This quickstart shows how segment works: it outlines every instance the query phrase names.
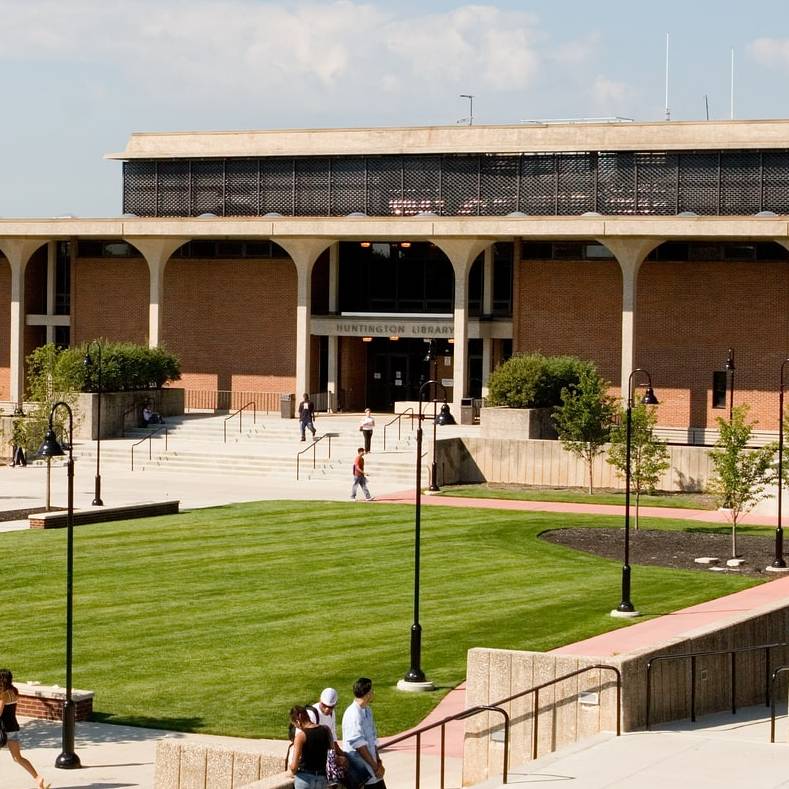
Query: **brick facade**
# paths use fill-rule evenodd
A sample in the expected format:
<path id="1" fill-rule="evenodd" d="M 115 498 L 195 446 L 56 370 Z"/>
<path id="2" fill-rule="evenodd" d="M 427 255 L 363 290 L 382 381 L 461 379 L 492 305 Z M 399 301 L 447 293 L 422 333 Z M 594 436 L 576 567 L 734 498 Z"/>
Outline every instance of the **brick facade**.
<path id="1" fill-rule="evenodd" d="M 295 382 L 296 328 L 296 269 L 288 259 L 264 260 L 202 260 L 173 258 L 165 268 L 162 344 L 181 358 L 183 375 L 180 385 L 187 389 L 294 392 Z"/>
<path id="2" fill-rule="evenodd" d="M 0 253 L 0 328 L 0 338 L 4 337 L 8 338 L 11 316 L 10 298 L 11 290 L 11 269 L 6 258 Z M 0 400 L 8 400 L 10 396 L 10 346 L 9 341 L 0 342 Z"/>
<path id="3" fill-rule="evenodd" d="M 367 386 L 367 356 L 366 345 L 360 337 L 339 337 L 339 372 L 340 402 L 344 410 L 358 411 L 366 408 Z"/>

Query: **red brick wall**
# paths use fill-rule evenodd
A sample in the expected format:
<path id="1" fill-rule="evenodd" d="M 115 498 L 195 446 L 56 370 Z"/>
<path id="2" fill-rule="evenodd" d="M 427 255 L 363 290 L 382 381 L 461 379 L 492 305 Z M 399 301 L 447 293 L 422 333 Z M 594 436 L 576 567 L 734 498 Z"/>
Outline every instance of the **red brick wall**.
<path id="1" fill-rule="evenodd" d="M 17 703 L 17 713 L 22 716 L 52 720 L 62 720 L 64 700 L 49 699 L 32 696 L 19 695 Z M 76 701 L 75 707 L 75 717 L 77 721 L 83 721 L 90 720 L 92 714 L 93 698 Z"/>
<path id="2" fill-rule="evenodd" d="M 635 348 L 635 364 L 650 371 L 660 404 L 657 419 L 662 426 L 716 427 L 716 417 L 728 415 L 728 411 L 711 408 L 712 372 L 723 369 L 728 347 L 735 348 L 735 404 L 748 403 L 760 429 L 777 429 L 777 395 L 781 360 L 789 354 L 789 264 L 781 261 L 671 263 L 650 261 L 643 264 L 638 280 Z M 515 352 L 540 351 L 547 354 L 573 354 L 596 362 L 602 374 L 612 382 L 612 393 L 619 392 L 621 356 L 621 277 L 617 262 L 522 261 L 515 278 L 516 310 L 513 319 Z"/>
<path id="3" fill-rule="evenodd" d="M 122 259 L 112 258 L 78 258 L 72 270 L 71 319 L 71 345 L 99 338 L 148 344 L 149 269 L 143 258 Z"/>
<path id="4" fill-rule="evenodd" d="M 759 420 L 758 429 L 778 429 L 778 394 L 781 361 L 789 354 L 789 263 L 781 261 L 721 262 L 667 262 L 647 261 L 642 266 L 638 283 L 636 326 L 636 363 L 650 371 L 659 400 L 659 423 L 668 426 L 715 427 L 717 416 L 728 417 L 728 408 L 721 410 L 711 408 L 712 371 L 724 369 L 728 348 L 733 346 L 735 362 L 735 405 L 750 404 L 750 417 Z"/>
<path id="5" fill-rule="evenodd" d="M 11 285 L 11 268 L 6 258 L 0 253 L 0 400 L 8 400 L 10 396 L 10 307 Z"/>
<path id="6" fill-rule="evenodd" d="M 181 358 L 183 376 L 180 385 L 189 389 L 295 392 L 296 316 L 296 272 L 291 260 L 193 260 L 176 258 L 169 261 L 165 269 L 162 343 Z"/>
<path id="7" fill-rule="evenodd" d="M 522 261 L 515 279 L 516 290 L 514 294 L 513 353 L 538 351 L 548 355 L 570 354 L 595 361 L 601 373 L 618 390 L 621 360 L 621 300 L 622 281 L 619 266 L 615 261 L 595 262 L 551 261 Z"/>

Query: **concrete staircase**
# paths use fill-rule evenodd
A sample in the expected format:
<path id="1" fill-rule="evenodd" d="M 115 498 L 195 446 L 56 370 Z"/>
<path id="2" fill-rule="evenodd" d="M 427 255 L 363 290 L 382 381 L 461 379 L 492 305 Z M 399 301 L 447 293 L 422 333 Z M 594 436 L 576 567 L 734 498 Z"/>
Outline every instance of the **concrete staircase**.
<path id="1" fill-rule="evenodd" d="M 258 416 L 254 423 L 250 414 L 245 413 L 240 431 L 238 416 L 226 422 L 225 415 L 191 414 L 167 420 L 167 449 L 163 431 L 153 435 L 155 428 L 141 428 L 130 431 L 125 438 L 101 441 L 101 463 L 103 468 L 131 469 L 131 454 L 134 445 L 134 471 L 147 474 L 155 473 L 259 477 L 296 481 L 297 452 L 306 449 L 299 459 L 299 481 L 322 480 L 344 484 L 350 482 L 352 463 L 361 440 L 358 415 L 320 416 L 316 421 L 317 437 L 326 436 L 314 446 L 315 467 L 309 432 L 305 443 L 300 442 L 298 422 L 270 415 Z M 389 419 L 381 418 L 373 438 L 372 453 L 366 462 L 373 488 L 377 479 L 385 480 L 388 488 L 409 488 L 414 482 L 416 432 L 411 430 L 409 420 L 404 420 L 398 441 L 396 425 L 387 430 L 387 451 L 383 452 L 383 424 Z M 96 441 L 75 444 L 75 458 L 83 468 L 95 462 Z M 425 452 L 431 449 L 430 422 L 425 424 Z M 442 436 L 454 428 L 441 428 Z M 331 457 L 329 457 L 329 438 L 331 434 Z M 426 468 L 423 476 L 427 485 L 428 479 Z"/>

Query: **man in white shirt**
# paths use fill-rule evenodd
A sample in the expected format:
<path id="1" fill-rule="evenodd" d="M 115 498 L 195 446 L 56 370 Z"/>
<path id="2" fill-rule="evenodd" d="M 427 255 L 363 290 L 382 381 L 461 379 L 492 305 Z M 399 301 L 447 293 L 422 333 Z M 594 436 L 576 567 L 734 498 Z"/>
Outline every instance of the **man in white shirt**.
<path id="1" fill-rule="evenodd" d="M 327 726 L 332 733 L 333 741 L 337 742 L 336 717 L 336 713 L 335 709 L 338 702 L 338 696 L 337 691 L 333 688 L 325 688 L 320 695 L 320 700 L 311 706 L 318 712 L 318 720 L 313 720 L 316 724 Z M 308 714 L 313 718 L 310 707 L 308 707 Z"/>
<path id="2" fill-rule="evenodd" d="M 369 777 L 365 782 L 365 786 L 372 786 L 378 789 L 387 789 L 383 778 L 385 770 L 377 750 L 377 733 L 372 710 L 369 706 L 374 696 L 370 678 L 361 677 L 353 685 L 354 701 L 345 711 L 342 722 L 342 731 L 344 739 L 344 749 L 354 770 L 365 771 Z"/>

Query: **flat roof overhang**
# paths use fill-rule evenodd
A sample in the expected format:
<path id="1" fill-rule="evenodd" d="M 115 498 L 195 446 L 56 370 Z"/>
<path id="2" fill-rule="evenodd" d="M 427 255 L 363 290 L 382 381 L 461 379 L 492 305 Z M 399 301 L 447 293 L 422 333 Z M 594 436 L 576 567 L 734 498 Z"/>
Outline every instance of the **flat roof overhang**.
<path id="1" fill-rule="evenodd" d="M 547 123 L 533 122 L 511 125 L 445 126 L 394 128 L 306 129 L 230 131 L 139 132 L 131 134 L 124 152 L 106 154 L 104 158 L 116 160 L 288 156 L 334 156 L 402 154 L 523 153 L 602 151 L 655 151 L 789 148 L 789 120 L 721 120 L 717 121 L 666 121 L 643 123 L 604 122 L 594 123 Z"/>
<path id="2" fill-rule="evenodd" d="M 83 219 L 0 219 L 0 238 L 55 239 L 86 238 L 145 238 L 168 237 L 227 239 L 242 238 L 302 238 L 317 237 L 335 240 L 430 240 L 438 238 L 475 238 L 506 240 L 517 238 L 554 239 L 654 238 L 664 240 L 710 239 L 748 241 L 789 240 L 789 216 L 756 217 L 601 217 L 420 217 L 325 217 L 129 218 Z"/>

